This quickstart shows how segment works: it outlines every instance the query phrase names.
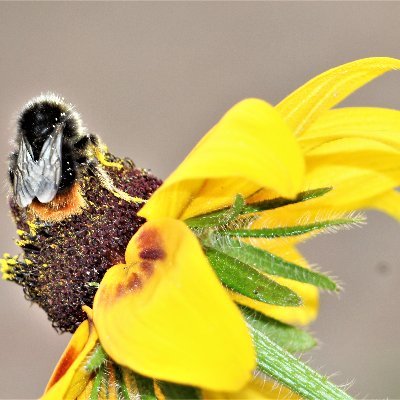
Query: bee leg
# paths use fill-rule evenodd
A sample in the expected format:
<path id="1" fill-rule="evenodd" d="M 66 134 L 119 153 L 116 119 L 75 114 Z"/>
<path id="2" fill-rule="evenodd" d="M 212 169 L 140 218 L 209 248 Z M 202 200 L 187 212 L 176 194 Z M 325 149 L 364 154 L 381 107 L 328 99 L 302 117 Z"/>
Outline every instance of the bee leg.
<path id="1" fill-rule="evenodd" d="M 100 164 L 107 167 L 116 168 L 120 171 L 123 167 L 122 163 L 108 160 L 109 156 L 109 155 L 107 147 L 105 145 L 101 145 L 95 149 L 95 156 L 97 160 L 98 160 Z"/>
<path id="2" fill-rule="evenodd" d="M 101 162 L 96 160 L 89 163 L 89 168 L 99 180 L 101 185 L 107 190 L 111 192 L 116 197 L 128 202 L 138 204 L 146 202 L 146 200 L 138 197 L 134 197 L 119 189 L 115 186 L 111 178 L 104 169 Z"/>
<path id="3" fill-rule="evenodd" d="M 86 135 L 84 136 L 83 136 L 73 144 L 73 146 L 75 149 L 82 150 L 86 149 L 91 142 L 90 135 Z"/>
<path id="4" fill-rule="evenodd" d="M 90 145 L 98 146 L 99 144 L 99 139 L 96 135 L 92 134 L 86 134 L 86 135 L 79 137 L 79 139 L 73 143 L 73 147 L 78 150 L 83 150 L 87 149 Z"/>
<path id="5" fill-rule="evenodd" d="M 103 165 L 107 167 L 122 169 L 123 167 L 122 163 L 114 162 L 109 160 L 110 156 L 107 146 L 100 142 L 99 138 L 93 134 L 87 134 L 81 138 L 73 144 L 74 148 L 80 151 L 84 151 L 86 149 L 91 148 L 96 159 Z M 79 161 L 83 162 L 87 161 L 87 157 L 83 156 Z"/>
<path id="6" fill-rule="evenodd" d="M 120 169 L 119 170 L 123 168 L 123 164 L 120 162 L 112 160 L 113 156 L 108 152 L 108 148 L 105 144 L 101 142 L 97 136 L 93 134 L 89 134 L 80 140 L 81 142 L 85 138 L 87 138 L 87 141 L 91 143 L 93 147 L 93 152 L 95 157 L 102 166 L 114 168 Z"/>

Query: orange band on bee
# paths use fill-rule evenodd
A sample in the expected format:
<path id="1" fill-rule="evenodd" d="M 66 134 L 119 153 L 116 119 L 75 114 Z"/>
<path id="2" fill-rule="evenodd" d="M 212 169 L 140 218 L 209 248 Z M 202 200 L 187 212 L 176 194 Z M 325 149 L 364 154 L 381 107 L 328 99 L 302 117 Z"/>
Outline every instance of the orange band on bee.
<path id="1" fill-rule="evenodd" d="M 84 199 L 80 191 L 80 187 L 79 183 L 75 183 L 66 192 L 59 194 L 51 201 L 47 203 L 41 203 L 35 199 L 29 207 L 30 211 L 37 217 L 45 221 L 50 221 L 52 222 L 64 220 L 68 217 L 81 213 L 86 204 Z"/>

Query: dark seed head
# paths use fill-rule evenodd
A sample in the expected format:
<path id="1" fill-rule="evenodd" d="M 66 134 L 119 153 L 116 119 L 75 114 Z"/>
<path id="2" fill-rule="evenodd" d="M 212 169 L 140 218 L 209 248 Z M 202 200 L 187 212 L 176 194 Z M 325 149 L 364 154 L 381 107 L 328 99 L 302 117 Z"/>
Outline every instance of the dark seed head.
<path id="1" fill-rule="evenodd" d="M 86 207 L 81 214 L 73 215 L 61 221 L 49 223 L 45 223 L 19 207 L 11 200 L 11 207 L 18 229 L 29 232 L 28 220 L 36 225 L 35 233 L 29 245 L 24 250 L 28 263 L 21 263 L 16 267 L 14 281 L 21 285 L 27 298 L 36 303 L 45 310 L 54 327 L 61 332 L 68 331 L 73 333 L 86 316 L 82 310 L 82 305 L 92 306 L 96 288 L 95 282 L 99 283 L 109 267 L 124 261 L 125 249 L 132 236 L 145 221 L 136 215 L 140 205 L 121 200 L 101 186 L 97 178 L 88 174 L 80 180 L 82 195 L 86 202 Z M 117 187 L 130 195 L 147 199 L 161 184 L 160 180 L 143 170 L 134 167 L 132 161 L 124 160 L 124 169 L 107 168 L 107 172 Z"/>

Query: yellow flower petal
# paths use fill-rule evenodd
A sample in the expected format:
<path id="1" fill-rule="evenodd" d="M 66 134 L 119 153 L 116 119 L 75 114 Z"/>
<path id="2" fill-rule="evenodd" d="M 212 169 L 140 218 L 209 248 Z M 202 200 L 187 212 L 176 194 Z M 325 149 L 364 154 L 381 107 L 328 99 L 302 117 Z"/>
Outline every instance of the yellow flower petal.
<path id="1" fill-rule="evenodd" d="M 275 109 L 263 101 L 256 99 L 248 99 L 239 103 L 229 110 L 216 126 L 201 140 L 188 156 L 156 192 L 138 214 L 150 220 L 161 217 L 170 217 L 182 219 L 201 214 L 232 204 L 236 194 L 247 196 L 261 188 L 268 187 L 273 189 L 282 196 L 291 197 L 295 196 L 301 187 L 304 171 L 303 160 L 298 146 L 292 134 Z"/>
<path id="2" fill-rule="evenodd" d="M 388 175 L 362 168 L 338 165 L 321 165 L 311 171 L 306 178 L 306 184 L 310 187 L 318 187 L 331 186 L 335 189 L 321 197 L 311 205 L 310 203 L 308 209 L 309 210 L 315 207 L 325 211 L 325 213 L 339 211 L 350 211 L 364 208 L 368 203 L 368 199 L 381 194 L 397 186 L 397 179 Z M 308 206 L 304 203 L 298 206 L 301 209 L 306 210 Z"/>
<path id="3" fill-rule="evenodd" d="M 349 211 L 362 208 L 376 208 L 388 213 L 396 218 L 399 213 L 396 193 L 390 191 L 399 185 L 400 179 L 399 157 L 400 143 L 400 111 L 372 108 L 346 108 L 326 112 L 305 131 L 299 142 L 306 154 L 308 172 L 306 178 L 306 184 L 310 187 L 327 186 L 333 186 L 334 190 L 322 197 L 306 204 L 296 205 L 291 211 L 296 209 L 297 215 L 310 210 L 324 210 L 324 213 L 339 211 Z"/>
<path id="4" fill-rule="evenodd" d="M 87 384 L 83 391 L 76 397 L 76 400 L 86 400 L 90 399 L 91 391 L 92 393 L 93 384 L 93 380 L 90 380 Z M 98 400 L 103 400 L 101 395 L 100 395 Z M 106 400 L 110 400 L 112 399 L 108 399 Z"/>
<path id="5" fill-rule="evenodd" d="M 368 198 L 375 196 L 397 186 L 400 181 L 400 151 L 388 145 L 368 139 L 348 138 L 326 143 L 310 151 L 307 157 L 308 174 L 306 181 L 313 185 L 317 184 L 316 179 L 321 183 L 320 178 L 324 180 L 324 185 L 332 185 L 334 190 L 322 197 L 318 203 L 320 207 L 324 204 L 333 208 L 342 205 L 350 209 L 360 208 Z"/>
<path id="6" fill-rule="evenodd" d="M 297 293 L 303 299 L 303 305 L 299 307 L 289 307 L 275 306 L 254 300 L 234 292 L 230 292 L 232 299 L 240 304 L 245 305 L 262 313 L 268 316 L 289 324 L 305 325 L 315 320 L 318 313 L 318 301 L 319 297 L 318 290 L 315 286 L 287 279 L 274 276 L 268 276 L 279 283 L 288 287 Z M 296 263 L 304 267 L 308 267 L 307 263 L 298 251 L 293 246 L 282 246 L 272 247 L 269 245 L 264 245 L 266 249 L 289 261 Z"/>
<path id="7" fill-rule="evenodd" d="M 400 203 L 396 203 L 397 195 L 387 195 L 392 189 L 398 186 L 397 171 L 389 171 L 385 174 L 371 170 L 351 166 L 333 165 L 319 165 L 306 175 L 305 188 L 314 188 L 332 186 L 333 190 L 318 198 L 259 213 L 258 218 L 252 225 L 253 229 L 291 226 L 344 217 L 344 214 L 357 210 L 371 208 L 377 209 L 387 213 L 397 219 L 399 214 Z M 283 242 L 289 245 L 293 245 L 311 237 L 318 232 L 287 238 L 275 239 L 271 242 Z M 260 201 L 263 196 L 268 197 L 268 193 L 258 193 L 254 201 Z"/>
<path id="8" fill-rule="evenodd" d="M 288 123 L 296 135 L 300 135 L 306 129 L 325 111 L 337 104 L 359 88 L 386 72 L 391 70 L 400 69 L 400 60 L 383 57 L 373 57 L 359 60 L 345 64 L 329 70 L 314 78 L 298 89 L 287 97 L 277 105 L 277 109 Z"/>
<path id="9" fill-rule="evenodd" d="M 393 148 L 393 147 L 375 140 L 360 138 L 341 138 L 343 139 L 334 140 L 319 146 L 308 152 L 307 157 L 307 168 L 310 173 L 314 168 L 318 168 L 322 165 L 340 165 L 353 167 L 380 172 L 395 177 L 400 177 L 400 150 Z"/>
<path id="10" fill-rule="evenodd" d="M 308 190 L 325 187 L 333 187 L 331 191 L 320 197 L 275 209 L 258 214 L 259 218 L 252 224 L 253 228 L 269 227 L 290 226 L 309 223 L 313 221 L 320 221 L 327 219 L 340 218 L 344 213 L 369 207 L 370 202 L 374 202 L 374 208 L 380 196 L 399 185 L 399 169 L 395 169 L 380 172 L 359 166 L 345 165 L 323 164 L 324 158 L 320 157 L 320 164 L 316 163 L 307 173 L 305 179 L 304 190 Z M 277 197 L 274 193 L 266 190 L 259 192 L 250 198 L 249 202 L 256 202 L 264 199 Z M 297 238 L 287 238 L 288 243 L 295 243 Z M 364 158 L 362 162 L 369 163 L 368 159 Z M 346 159 L 351 164 L 351 156 Z"/>
<path id="11" fill-rule="evenodd" d="M 400 111 L 380 108 L 360 107 L 353 107 L 330 110 L 322 114 L 303 134 L 299 139 L 299 143 L 305 155 L 311 150 L 325 143 L 344 138 L 357 138 L 372 139 L 391 146 L 400 150 Z"/>
<path id="12" fill-rule="evenodd" d="M 98 339 L 96 331 L 91 321 L 85 320 L 78 328 L 72 337 L 70 342 L 60 359 L 50 379 L 43 396 L 41 400 L 47 400 L 74 399 L 84 391 L 89 381 L 91 374 L 84 368 L 84 362 L 89 354 L 93 349 Z"/>
<path id="13" fill-rule="evenodd" d="M 332 191 L 317 199 L 269 211 L 263 215 L 255 223 L 255 227 L 292 225 L 311 221 L 319 216 L 319 220 L 333 218 L 341 213 L 363 208 L 378 208 L 392 215 L 396 215 L 395 203 L 392 201 L 391 211 L 384 210 L 386 200 L 382 200 L 382 207 L 379 206 L 379 196 L 398 186 L 400 181 L 399 155 L 400 145 L 400 111 L 372 108 L 346 108 L 324 112 L 299 138 L 299 143 L 304 151 L 307 170 L 304 189 L 311 189 L 327 186 L 333 187 Z M 264 198 L 277 196 L 275 194 L 264 190 L 252 197 L 251 201 L 258 201 Z M 302 238 L 291 238 L 292 244 Z"/>
<path id="14" fill-rule="evenodd" d="M 316 198 L 301 202 L 257 213 L 257 219 L 252 222 L 251 229 L 275 228 L 290 227 L 309 224 L 348 217 L 348 213 L 355 209 L 346 207 L 346 203 L 339 208 L 335 203 L 335 192 L 330 200 L 334 205 L 328 206 L 324 199 L 330 192 L 322 197 Z M 297 244 L 309 239 L 321 233 L 321 230 L 316 230 L 304 234 L 270 239 L 258 239 L 252 238 L 249 242 L 258 247 L 262 247 L 272 253 L 280 255 L 283 248 L 283 255 L 280 256 L 285 258 L 285 253 L 290 253 L 289 249 Z M 303 266 L 307 266 L 306 262 L 302 259 Z M 301 257 L 298 253 L 295 257 Z M 298 264 L 297 260 L 293 261 Z"/>
<path id="15" fill-rule="evenodd" d="M 256 377 L 250 381 L 241 391 L 233 393 L 222 393 L 207 391 L 203 391 L 204 399 L 209 400 L 270 400 L 274 399 L 289 400 L 287 399 L 296 400 L 302 400 L 299 396 L 283 386 L 273 381 L 265 379 L 262 377 Z"/>
<path id="16" fill-rule="evenodd" d="M 385 213 L 400 221 L 400 193 L 395 190 L 391 190 L 374 198 L 369 199 L 368 202 L 367 207 L 376 209 Z"/>
<path id="17" fill-rule="evenodd" d="M 94 319 L 101 343 L 106 351 L 116 362 L 144 375 L 159 379 L 206 388 L 211 390 L 236 391 L 243 387 L 249 379 L 255 366 L 255 355 L 249 333 L 240 313 L 223 288 L 207 260 L 196 237 L 183 222 L 170 219 L 161 219 L 144 224 L 128 245 L 126 253 L 126 265 L 113 266 L 105 275 L 94 300 Z"/>

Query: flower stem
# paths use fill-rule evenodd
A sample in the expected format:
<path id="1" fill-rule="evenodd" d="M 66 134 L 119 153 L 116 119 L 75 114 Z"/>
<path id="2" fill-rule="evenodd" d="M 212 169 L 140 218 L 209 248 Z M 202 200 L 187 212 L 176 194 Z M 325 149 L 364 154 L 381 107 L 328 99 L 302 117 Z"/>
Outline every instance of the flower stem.
<path id="1" fill-rule="evenodd" d="M 262 332 L 260 332 L 248 319 L 248 325 L 252 334 L 256 349 L 259 369 L 293 391 L 306 399 L 313 400 L 349 400 L 353 398 L 351 397 L 329 381 L 327 377 L 322 376 L 272 341 Z"/>

